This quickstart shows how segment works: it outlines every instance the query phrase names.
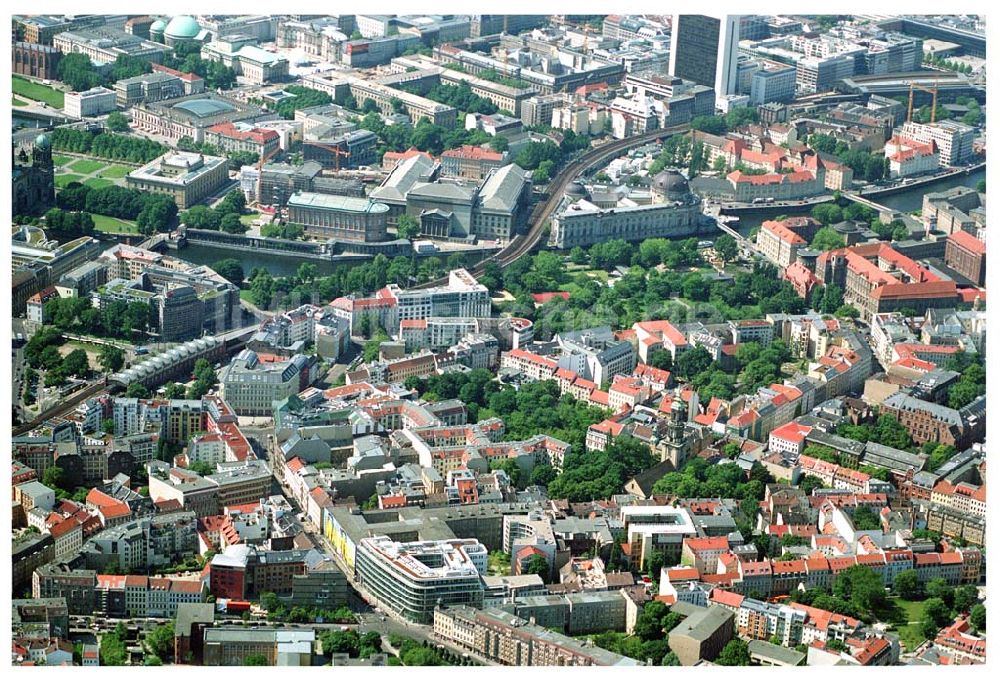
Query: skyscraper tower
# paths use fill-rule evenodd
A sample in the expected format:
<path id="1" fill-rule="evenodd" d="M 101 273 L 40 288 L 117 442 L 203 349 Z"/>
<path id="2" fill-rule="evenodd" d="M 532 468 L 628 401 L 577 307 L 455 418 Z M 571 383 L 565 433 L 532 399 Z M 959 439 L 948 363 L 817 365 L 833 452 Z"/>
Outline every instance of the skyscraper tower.
<path id="1" fill-rule="evenodd" d="M 700 15 L 673 15 L 670 59 L 669 66 L 671 74 L 715 89 L 716 98 L 735 93 L 737 88 L 738 48 L 740 15 L 726 15 L 719 17 Z"/>

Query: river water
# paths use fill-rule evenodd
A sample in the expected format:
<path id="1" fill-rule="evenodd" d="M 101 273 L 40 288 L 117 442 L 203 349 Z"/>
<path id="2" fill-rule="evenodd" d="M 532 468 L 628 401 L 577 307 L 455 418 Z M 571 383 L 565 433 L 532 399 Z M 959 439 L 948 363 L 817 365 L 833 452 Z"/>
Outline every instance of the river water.
<path id="1" fill-rule="evenodd" d="M 232 251 L 225 248 L 201 245 L 189 245 L 175 253 L 178 257 L 195 264 L 204 265 L 210 265 L 219 260 L 227 258 L 237 258 L 242 264 L 244 271 L 247 275 L 255 268 L 261 267 L 266 269 L 275 277 L 285 277 L 293 275 L 302 263 L 309 263 L 315 266 L 319 275 L 327 275 L 333 272 L 337 266 L 333 262 L 303 258 L 291 255 L 287 256 L 281 256 L 241 251 Z"/>
<path id="2" fill-rule="evenodd" d="M 30 128 L 42 128 L 47 126 L 48 122 L 22 116 L 18 116 L 15 112 L 12 117 L 12 126 L 16 129 L 17 127 Z"/>
<path id="3" fill-rule="evenodd" d="M 907 190 L 908 191 L 873 198 L 876 202 L 892 209 L 906 213 L 920 210 L 923 203 L 923 196 L 928 193 L 941 192 L 954 187 L 960 186 L 975 187 L 979 180 L 985 180 L 985 167 L 969 175 L 943 179 L 939 181 Z M 796 211 L 791 211 L 786 208 L 776 208 L 772 214 L 759 214 L 742 219 L 738 226 L 738 231 L 745 236 L 761 225 L 763 221 L 772 219 L 780 215 L 808 215 L 812 209 Z"/>
<path id="4" fill-rule="evenodd" d="M 980 180 L 986 180 L 985 167 L 971 174 L 953 179 L 947 179 L 916 188 L 900 194 L 894 194 L 879 198 L 875 198 L 875 201 L 896 210 L 909 212 L 921 209 L 923 195 L 928 193 L 941 192 L 956 186 L 965 186 L 974 188 Z"/>

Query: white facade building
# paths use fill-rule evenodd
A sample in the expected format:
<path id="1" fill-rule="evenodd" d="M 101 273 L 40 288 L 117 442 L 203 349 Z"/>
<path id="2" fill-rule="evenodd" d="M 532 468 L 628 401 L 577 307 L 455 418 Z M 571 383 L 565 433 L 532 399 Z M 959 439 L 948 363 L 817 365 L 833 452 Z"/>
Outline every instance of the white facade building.
<path id="1" fill-rule="evenodd" d="M 942 121 L 932 124 L 919 124 L 911 121 L 903 125 L 901 133 L 903 137 L 922 143 L 935 143 L 939 152 L 939 166 L 944 167 L 960 165 L 969 160 L 973 153 L 973 142 L 976 136 L 976 128 L 955 121 Z"/>
<path id="2" fill-rule="evenodd" d="M 116 93 L 112 90 L 99 86 L 86 91 L 66 93 L 64 97 L 64 113 L 75 118 L 80 118 L 97 116 L 116 110 Z"/>

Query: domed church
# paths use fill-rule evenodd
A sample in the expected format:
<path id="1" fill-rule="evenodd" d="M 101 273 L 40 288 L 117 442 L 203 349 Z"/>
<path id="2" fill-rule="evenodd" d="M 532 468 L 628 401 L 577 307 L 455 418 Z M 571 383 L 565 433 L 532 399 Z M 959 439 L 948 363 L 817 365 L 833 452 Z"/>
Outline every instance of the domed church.
<path id="1" fill-rule="evenodd" d="M 30 147 L 23 147 L 14 153 L 12 193 L 13 206 L 12 215 L 39 215 L 55 204 L 55 187 L 51 143 L 47 135 L 43 133 L 37 136 Z"/>
<path id="2" fill-rule="evenodd" d="M 654 203 L 682 201 L 686 201 L 691 195 L 687 179 L 679 172 L 672 169 L 668 169 L 661 172 L 653 178 L 651 189 L 652 198 Z"/>
<path id="3" fill-rule="evenodd" d="M 194 17 L 187 15 L 178 15 L 171 18 L 160 18 L 150 26 L 150 39 L 173 47 L 181 43 L 192 42 L 202 43 L 206 42 L 211 38 L 211 34 L 200 26 Z"/>

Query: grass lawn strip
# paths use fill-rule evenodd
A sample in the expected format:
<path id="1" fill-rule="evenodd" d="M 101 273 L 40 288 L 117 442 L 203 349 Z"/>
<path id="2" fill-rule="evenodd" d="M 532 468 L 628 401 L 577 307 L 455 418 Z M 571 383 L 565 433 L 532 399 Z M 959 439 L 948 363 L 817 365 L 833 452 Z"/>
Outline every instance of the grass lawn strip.
<path id="1" fill-rule="evenodd" d="M 83 174 L 90 174 L 100 170 L 106 166 L 106 162 L 91 160 L 93 159 L 78 159 L 69 165 L 69 168 L 74 171 Z"/>
<path id="2" fill-rule="evenodd" d="M 912 651 L 924 641 L 922 630 L 920 622 L 923 615 L 923 601 L 910 601 L 897 597 L 892 599 L 902 612 L 904 621 L 900 621 L 894 625 L 908 651 Z"/>
<path id="3" fill-rule="evenodd" d="M 73 182 L 78 182 L 82 180 L 82 176 L 74 174 L 61 174 L 56 176 L 55 183 L 58 188 L 63 188 Z"/>
<path id="4" fill-rule="evenodd" d="M 116 218 L 99 214 L 92 214 L 96 230 L 103 232 L 122 234 L 139 234 L 137 226 L 130 222 Z"/>
<path id="5" fill-rule="evenodd" d="M 51 107 L 62 109 L 64 106 L 64 93 L 38 83 L 33 82 L 21 77 L 14 75 L 12 78 L 12 89 L 15 94 L 21 95 L 27 98 L 45 103 Z"/>
<path id="6" fill-rule="evenodd" d="M 127 174 L 133 170 L 133 169 L 123 166 L 117 165 L 109 165 L 100 174 L 102 178 L 115 179 L 124 178 Z"/>

